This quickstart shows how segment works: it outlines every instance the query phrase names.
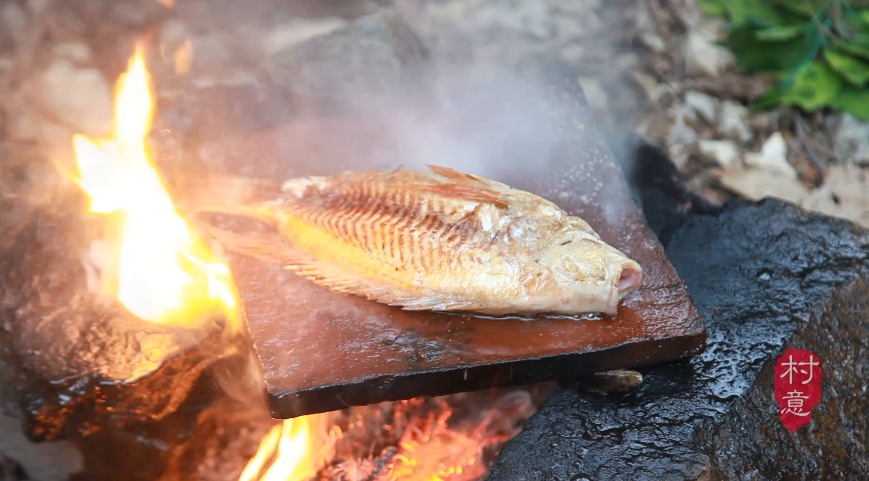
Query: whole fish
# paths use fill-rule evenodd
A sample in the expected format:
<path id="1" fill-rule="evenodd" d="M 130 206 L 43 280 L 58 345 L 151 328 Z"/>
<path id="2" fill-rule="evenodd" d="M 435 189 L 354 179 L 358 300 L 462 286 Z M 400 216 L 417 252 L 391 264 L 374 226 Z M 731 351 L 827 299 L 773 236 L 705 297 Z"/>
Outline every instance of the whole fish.
<path id="1" fill-rule="evenodd" d="M 234 188 L 255 192 L 258 180 L 238 178 L 217 181 L 224 200 L 196 206 L 197 211 L 247 214 L 273 224 L 276 234 L 239 234 L 211 228 L 217 239 L 229 249 L 278 262 L 321 286 L 410 310 L 468 311 L 492 316 L 556 314 L 565 315 L 616 314 L 620 300 L 642 283 L 643 271 L 639 264 L 602 240 L 589 224 L 539 196 L 487 179 L 445 167 L 429 166 L 431 172 L 408 171 L 376 172 L 348 172 L 333 176 L 290 179 L 281 185 L 282 194 L 275 200 L 235 204 L 228 201 Z"/>

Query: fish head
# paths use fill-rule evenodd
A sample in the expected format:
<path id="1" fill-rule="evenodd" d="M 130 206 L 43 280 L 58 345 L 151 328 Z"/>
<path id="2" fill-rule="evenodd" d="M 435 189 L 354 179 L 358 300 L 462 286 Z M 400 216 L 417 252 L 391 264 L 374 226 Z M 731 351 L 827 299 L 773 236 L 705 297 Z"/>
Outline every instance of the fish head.
<path id="1" fill-rule="evenodd" d="M 613 317 L 617 312 L 619 302 L 630 292 L 638 288 L 644 277 L 641 265 L 621 251 L 606 243 L 591 229 L 570 229 L 565 235 L 559 236 L 543 252 L 541 261 L 550 271 L 554 284 L 552 293 L 559 296 L 558 307 L 563 313 L 592 312 L 601 312 Z"/>

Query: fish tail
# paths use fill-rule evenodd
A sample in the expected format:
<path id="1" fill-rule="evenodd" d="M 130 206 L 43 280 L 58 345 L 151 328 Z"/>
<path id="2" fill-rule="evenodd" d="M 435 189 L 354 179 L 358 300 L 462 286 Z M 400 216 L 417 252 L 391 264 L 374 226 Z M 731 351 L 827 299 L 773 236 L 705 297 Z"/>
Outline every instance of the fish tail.
<path id="1" fill-rule="evenodd" d="M 264 202 L 273 201 L 281 196 L 281 182 L 272 179 L 254 178 L 217 174 L 209 174 L 189 177 L 178 183 L 177 205 L 180 210 L 189 216 L 200 213 L 239 214 L 251 215 L 261 217 L 264 211 L 260 205 Z"/>

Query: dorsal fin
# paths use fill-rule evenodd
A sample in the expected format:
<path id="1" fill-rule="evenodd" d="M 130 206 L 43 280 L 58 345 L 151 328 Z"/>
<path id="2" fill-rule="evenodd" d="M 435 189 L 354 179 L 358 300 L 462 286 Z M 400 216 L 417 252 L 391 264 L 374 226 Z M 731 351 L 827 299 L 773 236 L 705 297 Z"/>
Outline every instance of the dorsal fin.
<path id="1" fill-rule="evenodd" d="M 507 207 L 507 203 L 502 200 L 498 192 L 487 189 L 471 186 L 455 184 L 438 184 L 434 185 L 421 185 L 410 187 L 413 189 L 432 193 L 440 196 L 476 202 L 493 204 L 502 208 Z"/>
<path id="2" fill-rule="evenodd" d="M 465 185 L 470 181 L 475 183 L 476 179 L 468 174 L 459 171 L 450 167 L 427 164 L 425 165 L 433 172 L 447 178 L 456 183 Z"/>
<path id="3" fill-rule="evenodd" d="M 507 207 L 507 203 L 503 200 L 504 194 L 488 187 L 474 176 L 464 173 L 452 168 L 426 164 L 431 171 L 448 179 L 453 183 L 425 184 L 413 187 L 417 190 L 421 190 L 443 196 L 477 202 L 494 204 L 499 207 Z"/>

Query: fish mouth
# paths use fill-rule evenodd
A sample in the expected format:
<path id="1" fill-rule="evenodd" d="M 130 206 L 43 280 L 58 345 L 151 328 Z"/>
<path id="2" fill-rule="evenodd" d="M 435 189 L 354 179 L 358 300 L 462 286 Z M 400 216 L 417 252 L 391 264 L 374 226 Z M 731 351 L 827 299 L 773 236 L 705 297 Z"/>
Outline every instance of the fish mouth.
<path id="1" fill-rule="evenodd" d="M 634 261 L 630 261 L 622 264 L 620 270 L 617 274 L 619 281 L 613 285 L 605 313 L 608 316 L 613 317 L 617 315 L 619 303 L 628 293 L 637 289 L 641 284 L 644 278 L 644 274 L 639 264 Z"/>
<path id="2" fill-rule="evenodd" d="M 625 264 L 622 268 L 617 286 L 618 290 L 618 297 L 622 298 L 629 292 L 638 288 L 644 279 L 644 273 L 638 263 L 634 262 L 630 262 Z"/>

